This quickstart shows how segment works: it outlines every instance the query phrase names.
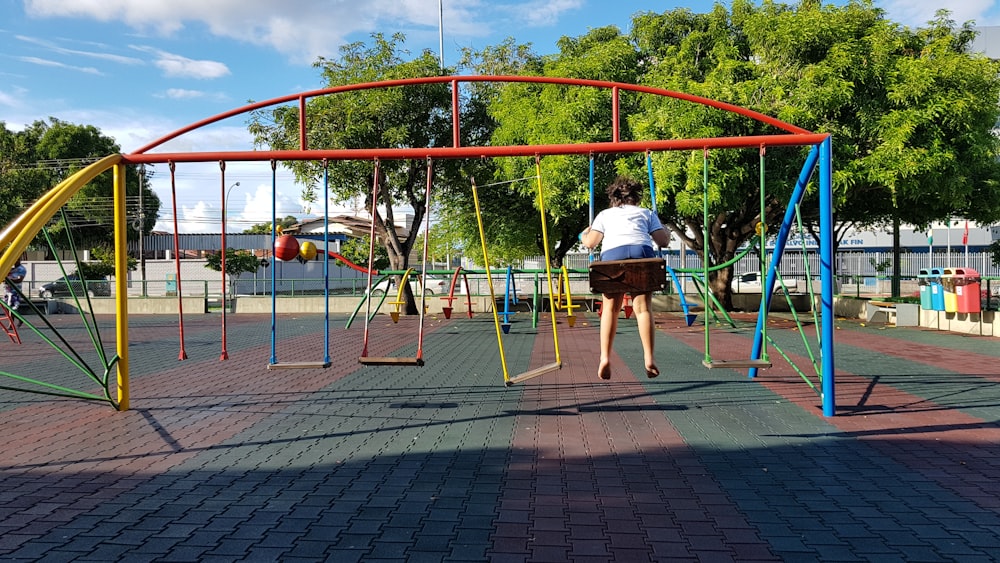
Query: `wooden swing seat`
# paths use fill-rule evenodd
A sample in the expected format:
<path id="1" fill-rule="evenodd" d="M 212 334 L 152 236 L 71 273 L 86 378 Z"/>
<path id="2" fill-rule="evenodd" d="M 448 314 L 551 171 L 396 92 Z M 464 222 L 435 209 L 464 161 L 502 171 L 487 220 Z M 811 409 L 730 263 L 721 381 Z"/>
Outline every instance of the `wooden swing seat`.
<path id="1" fill-rule="evenodd" d="M 359 362 L 363 365 L 388 365 L 411 366 L 424 366 L 424 359 L 417 357 L 374 357 L 364 356 L 359 358 Z"/>
<path id="2" fill-rule="evenodd" d="M 664 258 L 635 259 L 592 262 L 589 267 L 589 280 L 592 293 L 613 294 L 619 294 L 626 293 L 631 294 L 648 293 L 665 289 L 666 285 L 666 266 Z"/>
<path id="3" fill-rule="evenodd" d="M 722 368 L 736 369 L 755 368 L 766 369 L 772 366 L 771 362 L 766 360 L 740 359 L 732 360 L 703 360 L 703 365 L 709 369 Z"/>
<path id="4" fill-rule="evenodd" d="M 299 362 L 277 363 L 269 363 L 267 367 L 268 370 L 288 369 L 315 369 L 328 368 L 331 366 L 331 362 Z"/>
<path id="5" fill-rule="evenodd" d="M 557 363 L 548 364 L 523 373 L 510 379 L 506 382 L 506 386 L 510 386 L 547 373 L 561 369 L 561 362 L 555 362 Z"/>

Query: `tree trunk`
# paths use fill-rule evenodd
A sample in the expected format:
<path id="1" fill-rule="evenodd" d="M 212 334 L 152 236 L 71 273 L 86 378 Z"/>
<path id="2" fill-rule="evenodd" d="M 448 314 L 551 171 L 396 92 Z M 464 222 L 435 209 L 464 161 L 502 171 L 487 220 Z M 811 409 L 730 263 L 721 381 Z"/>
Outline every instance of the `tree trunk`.
<path id="1" fill-rule="evenodd" d="M 426 211 L 423 199 L 417 198 L 414 189 L 418 178 L 417 169 L 411 166 L 404 189 L 408 195 L 409 203 L 413 211 L 413 220 L 405 238 L 401 241 L 396 232 L 394 216 L 394 203 L 391 192 L 381 186 L 379 190 L 385 210 L 385 217 L 376 209 L 373 218 L 377 232 L 386 248 L 391 269 L 404 271 L 409 268 L 409 256 L 414 244 L 419 225 L 422 224 Z M 415 315 L 419 313 L 418 305 L 408 282 L 403 288 L 403 299 L 405 303 L 403 313 L 407 315 Z M 402 275 L 396 275 L 395 280 L 398 288 L 402 280 Z M 380 185 L 385 179 L 379 178 Z"/>
<path id="2" fill-rule="evenodd" d="M 901 274 L 900 267 L 901 257 L 900 234 L 900 220 L 897 214 L 893 219 L 893 257 L 892 261 L 891 294 L 892 298 L 898 298 L 901 294 Z"/>

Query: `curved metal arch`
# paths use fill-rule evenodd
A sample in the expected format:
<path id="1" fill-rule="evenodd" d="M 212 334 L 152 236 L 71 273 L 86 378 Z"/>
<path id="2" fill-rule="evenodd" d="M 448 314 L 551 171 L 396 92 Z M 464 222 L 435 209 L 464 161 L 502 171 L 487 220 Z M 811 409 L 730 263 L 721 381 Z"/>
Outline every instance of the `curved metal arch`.
<path id="1" fill-rule="evenodd" d="M 698 141 L 693 148 L 760 145 L 767 138 L 767 144 L 803 145 L 820 142 L 815 139 L 801 138 L 811 136 L 813 132 L 746 108 L 699 96 L 654 87 L 607 81 L 556 77 L 499 75 L 495 76 L 442 76 L 401 79 L 337 86 L 287 95 L 239 107 L 193 123 L 151 142 L 126 156 L 128 162 L 157 162 L 141 156 L 149 151 L 189 132 L 225 119 L 268 107 L 297 101 L 299 106 L 300 140 L 299 151 L 279 151 L 292 153 L 308 150 L 305 133 L 307 121 L 306 102 L 309 98 L 346 92 L 380 88 L 447 83 L 452 85 L 453 140 L 452 147 L 440 147 L 436 153 L 423 152 L 410 154 L 418 149 L 381 152 L 383 158 L 417 158 L 421 157 L 456 158 L 486 156 L 520 156 L 538 154 L 574 154 L 579 151 L 565 149 L 555 152 L 542 151 L 538 145 L 526 153 L 527 147 L 460 147 L 459 91 L 461 83 L 490 82 L 549 84 L 610 89 L 613 94 L 613 140 L 609 143 L 599 143 L 572 145 L 556 145 L 552 147 L 574 147 L 583 152 L 628 152 L 646 150 L 665 150 L 690 148 L 689 143 Z M 716 139 L 705 139 L 673 141 L 674 145 L 666 145 L 667 141 L 647 142 L 634 141 L 622 143 L 619 137 L 619 93 L 622 91 L 650 94 L 682 100 L 738 114 L 775 127 L 788 135 L 753 137 L 753 144 L 715 145 Z M 355 151 L 349 154 L 327 153 L 319 158 L 339 159 L 372 158 L 362 151 Z M 239 153 L 213 153 L 217 155 L 226 154 L 229 160 L 258 160 L 251 157 L 272 151 L 255 151 L 251 154 Z M 288 155 L 273 157 L 287 161 Z M 302 158 L 317 158 L 313 152 L 311 156 Z M 797 139 L 783 139 L 789 135 Z M 365 149 L 369 151 L 387 149 Z M 714 141 L 708 144 L 701 141 Z"/>

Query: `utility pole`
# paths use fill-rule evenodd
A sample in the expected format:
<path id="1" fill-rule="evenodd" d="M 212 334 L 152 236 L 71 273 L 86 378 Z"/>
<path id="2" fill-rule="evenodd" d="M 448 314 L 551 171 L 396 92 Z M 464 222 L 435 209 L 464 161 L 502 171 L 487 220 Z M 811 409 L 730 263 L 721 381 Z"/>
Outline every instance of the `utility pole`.
<path id="1" fill-rule="evenodd" d="M 147 296 L 146 271 L 144 245 L 145 220 L 144 209 L 144 191 L 146 179 L 145 168 L 145 164 L 140 164 L 139 173 L 139 193 L 138 230 L 139 242 L 138 246 L 139 250 L 140 272 L 142 293 L 143 298 Z"/>
<path id="2" fill-rule="evenodd" d="M 444 61 L 443 46 L 443 0 L 438 0 L 439 8 L 439 54 L 440 66 L 443 71 L 445 65 Z"/>

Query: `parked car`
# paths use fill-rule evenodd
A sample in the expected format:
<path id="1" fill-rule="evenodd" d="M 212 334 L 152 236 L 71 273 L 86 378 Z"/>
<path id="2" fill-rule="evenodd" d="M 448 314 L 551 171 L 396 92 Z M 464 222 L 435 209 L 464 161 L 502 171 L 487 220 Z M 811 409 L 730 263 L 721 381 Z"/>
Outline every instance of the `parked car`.
<path id="1" fill-rule="evenodd" d="M 735 293 L 751 293 L 755 292 L 760 293 L 763 281 L 760 272 L 749 272 L 737 276 L 732 280 L 731 284 Z"/>
<path id="2" fill-rule="evenodd" d="M 757 271 L 742 274 L 737 276 L 730 282 L 734 293 L 760 293 L 762 290 L 762 285 L 765 280 L 766 276 Z M 789 287 L 789 291 L 794 292 L 796 287 L 795 281 L 786 279 L 785 282 Z M 773 290 L 774 293 L 781 293 L 783 290 L 781 283 L 776 280 Z M 819 278 L 816 278 L 817 283 Z"/>
<path id="3" fill-rule="evenodd" d="M 103 296 L 111 296 L 111 291 L 110 282 L 106 279 L 81 281 L 79 274 L 69 274 L 69 275 L 43 285 L 39 289 L 39 297 L 43 299 L 51 299 L 55 297 L 66 296 L 71 295 L 70 288 L 72 286 L 73 293 L 80 297 L 84 295 L 84 283 L 86 286 L 86 292 L 90 297 Z"/>

